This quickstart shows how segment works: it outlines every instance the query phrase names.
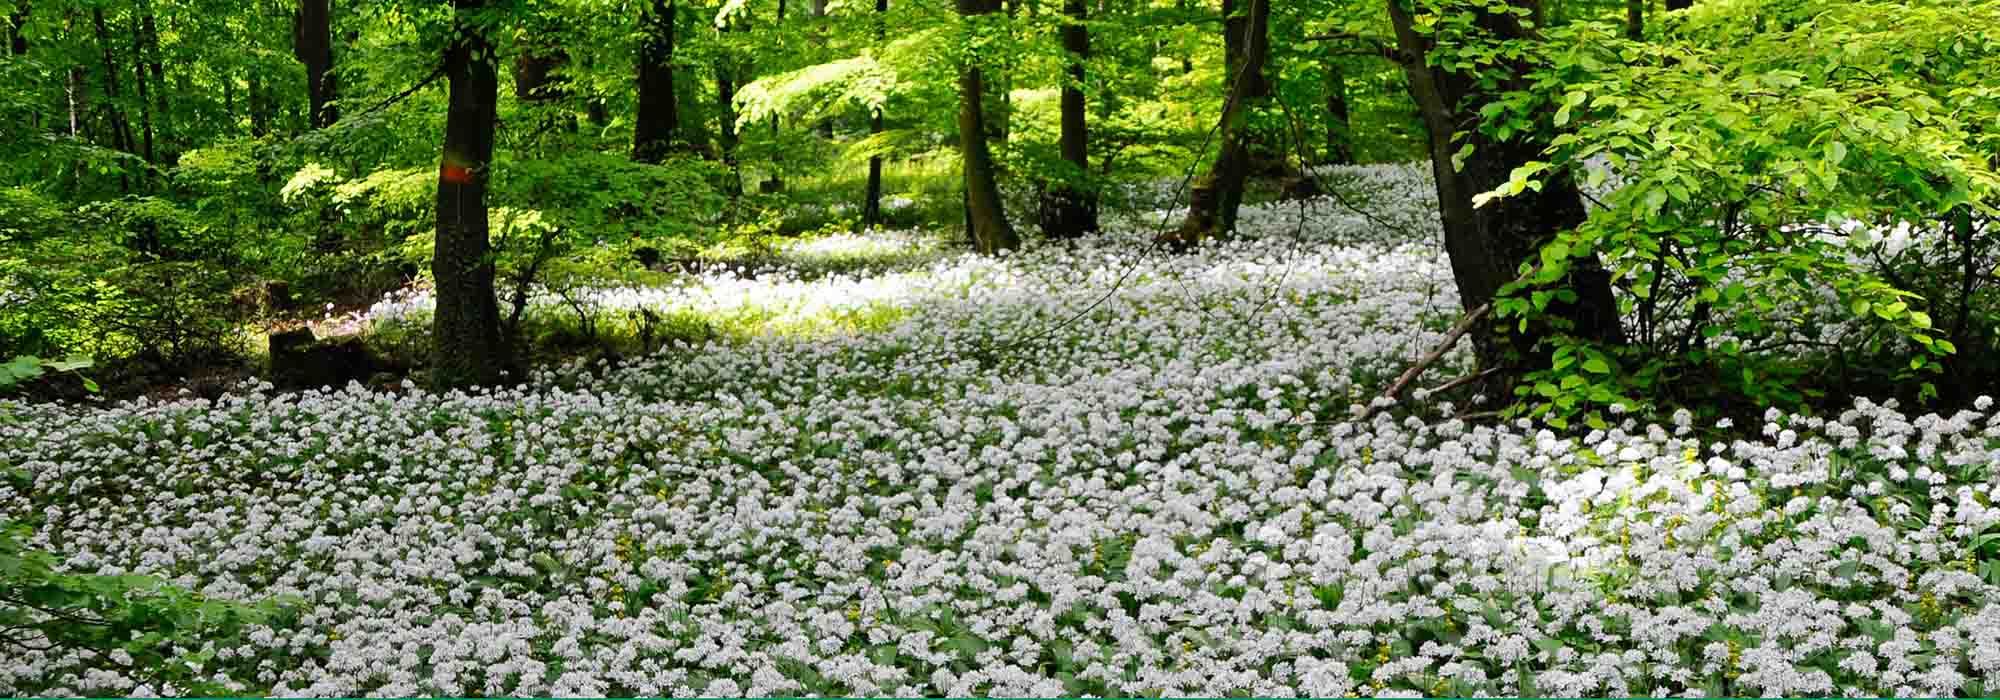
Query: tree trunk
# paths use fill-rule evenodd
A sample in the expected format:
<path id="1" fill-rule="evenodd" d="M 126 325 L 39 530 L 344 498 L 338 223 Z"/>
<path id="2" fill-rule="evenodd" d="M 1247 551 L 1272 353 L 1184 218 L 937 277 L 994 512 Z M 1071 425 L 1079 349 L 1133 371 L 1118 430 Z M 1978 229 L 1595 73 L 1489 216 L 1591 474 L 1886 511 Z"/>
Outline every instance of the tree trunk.
<path id="1" fill-rule="evenodd" d="M 491 45 L 468 15 L 485 7 L 486 0 L 452 0 L 456 30 L 444 58 L 449 94 L 436 204 L 437 227 L 432 268 L 436 286 L 436 308 L 434 318 L 433 381 L 439 388 L 456 388 L 497 383 L 510 355 L 501 339 L 485 196 L 494 145 L 498 76 Z"/>
<path id="2" fill-rule="evenodd" d="M 294 13 L 294 55 L 305 67 L 309 125 L 314 129 L 331 126 L 337 119 L 336 94 L 336 78 L 333 72 L 331 0 L 299 0 Z"/>
<path id="3" fill-rule="evenodd" d="M 147 69 L 143 64 L 146 43 L 143 25 L 136 22 L 131 26 L 133 41 L 134 70 L 135 86 L 141 123 L 142 143 L 142 156 L 149 163 L 157 163 L 153 117 L 154 111 Z"/>
<path id="4" fill-rule="evenodd" d="M 726 22 L 718 31 L 719 36 L 715 66 L 717 103 L 719 126 L 718 138 L 722 161 L 729 172 L 725 192 L 733 199 L 742 192 L 740 164 L 737 154 L 740 139 L 737 129 L 737 113 L 734 102 L 737 86 L 737 58 L 729 47 L 723 46 L 721 36 L 732 30 Z"/>
<path id="5" fill-rule="evenodd" d="M 272 116 L 271 111 L 272 101 L 257 75 L 253 68 L 248 79 L 247 97 L 252 137 L 262 138 L 271 134 Z"/>
<path id="6" fill-rule="evenodd" d="M 103 9 L 93 8 L 93 20 L 95 35 L 101 49 L 104 87 L 104 105 L 107 117 L 108 135 L 117 149 L 128 153 L 136 152 L 130 126 L 120 106 L 121 98 L 116 59 Z"/>
<path id="7" fill-rule="evenodd" d="M 531 107 L 539 120 L 537 132 L 559 127 L 569 133 L 578 132 L 579 124 L 573 112 L 559 108 L 569 95 L 568 80 L 560 71 L 568 66 L 569 58 L 567 52 L 559 46 L 548 44 L 524 46 L 514 62 L 513 87 L 516 99 L 525 106 Z"/>
<path id="8" fill-rule="evenodd" d="M 164 61 L 157 22 L 149 2 L 144 4 L 146 11 L 142 19 L 142 29 L 147 68 L 151 76 L 151 86 L 153 98 L 153 118 L 160 141 L 160 161 L 170 164 L 177 162 L 178 151 L 173 146 L 174 131 L 171 127 L 171 115 L 169 95 L 164 69 Z"/>
<path id="9" fill-rule="evenodd" d="M 1463 308 L 1469 312 L 1494 302 L 1501 288 L 1519 278 L 1517 269 L 1557 233 L 1581 224 L 1586 214 L 1576 184 L 1564 174 L 1551 174 L 1541 188 L 1473 207 L 1473 197 L 1507 183 L 1514 168 L 1541 157 L 1548 145 L 1546 131 L 1532 131 L 1501 142 L 1475 128 L 1483 108 L 1496 103 L 1506 91 L 1526 87 L 1526 65 L 1500 66 L 1513 69 L 1512 83 L 1483 84 L 1471 75 L 1428 65 L 1431 35 L 1418 31 L 1404 0 L 1387 0 L 1410 89 L 1430 135 L 1430 154 L 1439 197 L 1446 247 Z M 1608 275 L 1592 258 L 1575 262 L 1566 283 L 1579 297 L 1574 303 L 1552 303 L 1548 313 L 1572 326 L 1566 332 L 1595 342 L 1622 343 L 1623 333 Z M 1481 367 L 1501 370 L 1501 386 L 1508 387 L 1520 372 L 1539 365 L 1542 341 L 1554 331 L 1545 325 L 1531 324 L 1524 330 L 1514 323 L 1486 323 L 1476 326 L 1472 336 Z M 1477 25 L 1495 39 L 1533 39 L 1536 33 L 1512 14 L 1480 13 Z M 1454 155 L 1462 144 L 1453 140 L 1461 131 L 1474 150 L 1455 168 Z M 1507 0 L 1513 7 L 1533 10 L 1539 0 Z"/>
<path id="10" fill-rule="evenodd" d="M 1355 162 L 1350 113 L 1344 67 L 1337 56 L 1328 56 L 1324 62 L 1326 103 L 1328 118 L 1326 133 L 1327 149 L 1326 164 L 1347 165 Z"/>
<path id="11" fill-rule="evenodd" d="M 1086 65 L 1089 54 L 1089 34 L 1085 23 L 1088 13 L 1086 0 L 1064 0 L 1063 9 L 1067 20 L 1062 29 L 1062 40 L 1069 64 L 1060 97 L 1061 120 L 1060 143 L 1061 157 L 1074 168 L 1065 178 L 1048 188 L 1041 204 L 1041 227 L 1046 235 L 1059 238 L 1074 238 L 1098 228 L 1095 199 L 1079 181 L 1088 175 L 1087 103 L 1083 88 L 1086 78 Z"/>
<path id="12" fill-rule="evenodd" d="M 827 34 L 829 29 L 826 25 L 826 19 L 828 15 L 828 0 L 812 0 L 810 8 L 811 16 L 815 25 L 812 31 L 813 43 L 816 49 L 823 52 L 827 44 Z M 833 121 L 830 117 L 820 121 L 816 126 L 822 138 L 829 140 L 834 138 Z M 878 12 L 884 10 L 878 5 Z"/>
<path id="13" fill-rule="evenodd" d="M 881 206 L 882 190 L 883 158 L 878 154 L 870 155 L 862 221 L 861 225 L 864 230 L 870 229 L 880 225 L 882 221 L 882 211 Z M 878 42 L 882 41 L 886 35 L 885 16 L 889 7 L 889 0 L 875 0 L 875 35 Z M 877 107 L 870 110 L 870 136 L 880 135 L 885 130 L 883 108 Z"/>
<path id="14" fill-rule="evenodd" d="M 1187 218 L 1179 229 L 1165 234 L 1160 241 L 1175 250 L 1183 250 L 1203 240 L 1233 230 L 1249 171 L 1251 154 L 1248 121 L 1253 99 L 1264 84 L 1262 73 L 1268 54 L 1268 0 L 1248 0 L 1243 50 L 1244 64 L 1231 70 L 1240 76 L 1232 81 L 1219 126 L 1220 150 L 1209 171 L 1198 180 L 1191 191 Z"/>
<path id="15" fill-rule="evenodd" d="M 1626 0 L 1626 37 L 1635 41 L 1644 40 L 1644 17 L 1647 0 Z"/>
<path id="16" fill-rule="evenodd" d="M 1020 246 L 1018 236 L 1007 220 L 997 183 L 995 167 L 989 148 L 985 109 L 986 101 L 984 78 L 975 58 L 962 68 L 959 79 L 960 105 L 958 120 L 962 152 L 968 234 L 980 252 L 990 254 Z M 958 14 L 968 18 L 992 13 L 1000 9 L 999 0 L 956 0 Z"/>
<path id="17" fill-rule="evenodd" d="M 31 5 L 24 0 L 9 17 L 11 53 L 16 56 L 22 56 L 28 54 L 29 44 L 25 32 L 27 23 L 30 17 Z"/>
<path id="18" fill-rule="evenodd" d="M 679 119 L 673 62 L 675 50 L 676 5 L 674 0 L 651 0 L 651 12 L 641 14 L 640 24 L 644 37 L 640 46 L 637 67 L 638 108 L 635 122 L 633 160 L 656 164 L 664 161 L 677 135 Z"/>

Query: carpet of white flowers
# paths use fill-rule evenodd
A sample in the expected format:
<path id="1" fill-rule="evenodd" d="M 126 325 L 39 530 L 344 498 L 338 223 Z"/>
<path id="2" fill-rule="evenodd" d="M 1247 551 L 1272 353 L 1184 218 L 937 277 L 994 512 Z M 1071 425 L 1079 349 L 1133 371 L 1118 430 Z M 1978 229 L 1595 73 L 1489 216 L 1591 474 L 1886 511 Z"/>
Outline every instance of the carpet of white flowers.
<path id="1" fill-rule="evenodd" d="M 216 651 L 201 673 L 245 692 L 293 695 L 1447 695 L 1988 694 L 2000 689 L 2000 590 L 1990 549 L 2000 534 L 2000 419 L 1988 411 L 1916 416 L 1867 402 L 1825 419 L 1771 413 L 1761 427 L 1627 423 L 1584 435 L 1439 417 L 1351 419 L 1351 409 L 1438 341 L 1458 314 L 1420 170 L 1381 166 L 1346 170 L 1370 217 L 1325 199 L 1250 209 L 1245 239 L 1177 257 L 1144 254 L 1145 221 L 1073 247 L 1051 244 L 999 259 L 939 252 L 896 269 L 849 276 L 711 276 L 681 288 L 603 293 L 601 302 L 803 318 L 888 307 L 899 312 L 880 328 L 770 334 L 673 349 L 627 367 L 546 371 L 521 388 L 473 393 L 245 390 L 222 398 L 84 408 L 0 404 L 0 460 L 34 475 L 28 491 L 0 485 L 0 508 L 44 521 L 35 545 L 64 553 L 75 571 L 152 573 L 219 599 L 296 598 L 298 618 Z M 0 660 L 0 694 L 173 694 L 140 684 L 115 659 L 69 652 L 26 652 Z M 1456 377 L 1469 360 L 1454 353 L 1431 377 Z"/>

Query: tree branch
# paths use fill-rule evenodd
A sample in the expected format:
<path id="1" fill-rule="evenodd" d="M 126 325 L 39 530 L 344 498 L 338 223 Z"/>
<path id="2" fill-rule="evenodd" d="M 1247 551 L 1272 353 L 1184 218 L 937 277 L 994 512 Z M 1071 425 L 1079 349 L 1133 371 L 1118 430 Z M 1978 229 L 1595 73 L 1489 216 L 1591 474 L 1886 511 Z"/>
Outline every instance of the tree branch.
<path id="1" fill-rule="evenodd" d="M 1380 57 L 1399 64 L 1408 62 L 1408 58 L 1390 42 L 1386 39 L 1345 32 L 1331 32 L 1323 34 L 1304 36 L 1305 41 L 1353 42 L 1361 45 L 1357 48 L 1336 50 L 1339 55 L 1369 56 Z"/>
<path id="2" fill-rule="evenodd" d="M 1398 378 L 1364 409 L 1360 417 L 1364 418 L 1374 413 L 1378 406 L 1393 405 L 1398 396 L 1426 370 L 1458 343 L 1491 309 L 1491 304 L 1483 304 L 1462 317 L 1448 332 L 1445 339 L 1405 370 Z M 1441 388 L 1454 388 L 1459 383 L 1454 381 Z M 1485 371 L 1472 376 L 1484 376 Z"/>

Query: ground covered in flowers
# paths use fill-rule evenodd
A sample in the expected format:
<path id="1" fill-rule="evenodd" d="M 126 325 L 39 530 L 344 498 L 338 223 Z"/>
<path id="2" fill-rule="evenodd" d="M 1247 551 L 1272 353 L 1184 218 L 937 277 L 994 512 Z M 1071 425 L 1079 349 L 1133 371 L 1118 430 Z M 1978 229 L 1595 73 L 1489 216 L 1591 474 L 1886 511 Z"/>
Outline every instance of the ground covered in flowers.
<path id="1" fill-rule="evenodd" d="M 74 571 L 155 573 L 218 599 L 292 598 L 297 617 L 214 649 L 201 673 L 242 692 L 293 695 L 894 695 L 1795 694 L 1989 695 L 2000 689 L 1999 420 L 1989 412 L 1918 416 L 1866 402 L 1831 418 L 1770 414 L 1762 427 L 1627 423 L 1584 435 L 1558 435 L 1531 423 L 1466 423 L 1440 405 L 1420 418 L 1350 412 L 1441 337 L 1458 314 L 1420 170 L 1380 166 L 1338 171 L 1354 208 L 1327 198 L 1252 208 L 1244 239 L 1176 257 L 1145 254 L 1148 221 L 1124 222 L 1103 238 L 996 259 L 890 244 L 902 263 L 850 273 L 704 277 L 678 289 L 604 291 L 597 303 L 752 317 L 771 331 L 678 347 L 622 368 L 572 367 L 543 373 L 521 388 L 470 394 L 242 391 L 225 397 L 86 408 L 0 404 L 0 463 L 25 468 L 32 483 L 0 486 L 0 507 L 44 522 L 34 544 L 65 554 Z M 112 657 L 39 650 L 0 659 L 0 694 L 167 694 Z M 423 299 L 400 299 L 380 314 L 426 314 Z M 1462 374 L 1467 358 L 1453 354 L 1434 378 Z"/>

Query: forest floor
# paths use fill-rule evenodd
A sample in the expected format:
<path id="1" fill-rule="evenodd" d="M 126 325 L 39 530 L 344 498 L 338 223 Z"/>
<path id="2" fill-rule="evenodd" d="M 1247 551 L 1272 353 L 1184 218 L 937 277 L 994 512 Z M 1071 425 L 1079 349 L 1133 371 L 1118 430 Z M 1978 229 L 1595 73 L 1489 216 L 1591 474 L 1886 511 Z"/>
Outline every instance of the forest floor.
<path id="1" fill-rule="evenodd" d="M 232 689 L 290 695 L 895 695 L 1794 694 L 1987 695 L 2000 688 L 2000 421 L 1987 401 L 1958 416 L 1912 415 L 1866 401 L 1833 418 L 1768 413 L 1759 426 L 1697 426 L 1686 414 L 1569 437 L 1525 421 L 1470 423 L 1453 415 L 1483 408 L 1430 402 L 1418 413 L 1351 414 L 1442 337 L 1458 313 L 1422 170 L 1384 166 L 1340 170 L 1350 199 L 1271 203 L 1246 210 L 1243 238 L 1174 257 L 1144 254 L 1155 220 L 1115 222 L 1104 236 L 990 259 L 953 252 L 913 235 L 832 239 L 794 250 L 796 269 L 699 274 L 680 286 L 592 291 L 605 323 L 666 323 L 667 348 L 632 363 L 543 369 L 522 387 L 469 393 L 241 390 L 216 399 L 143 400 L 96 407 L 0 404 L 0 463 L 25 469 L 27 479 L 0 482 L 0 509 L 39 517 L 35 545 L 65 554 L 74 571 L 153 573 L 218 599 L 289 601 L 296 614 L 216 647 L 199 672 Z M 34 651 L 0 661 L 0 695 L 168 693 L 113 657 Z M 414 293 L 347 320 L 387 326 L 428 313 Z M 1426 375 L 1425 386 L 1463 374 L 1470 359 L 1457 350 Z"/>

